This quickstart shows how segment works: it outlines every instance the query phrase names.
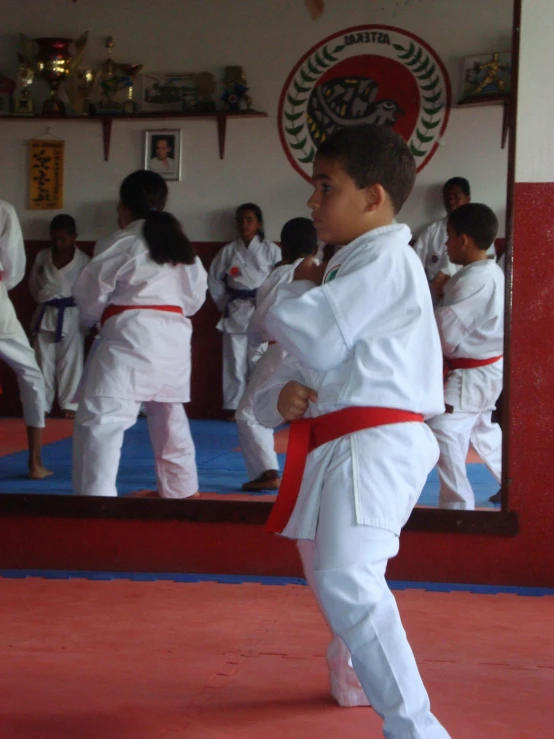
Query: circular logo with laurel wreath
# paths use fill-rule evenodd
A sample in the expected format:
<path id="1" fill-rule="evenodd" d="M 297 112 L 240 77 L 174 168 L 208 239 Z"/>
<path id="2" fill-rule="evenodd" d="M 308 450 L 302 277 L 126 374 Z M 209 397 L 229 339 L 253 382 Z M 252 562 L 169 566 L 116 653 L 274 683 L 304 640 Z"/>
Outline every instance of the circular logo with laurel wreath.
<path id="1" fill-rule="evenodd" d="M 416 161 L 418 172 L 426 165 L 434 154 L 447 125 L 451 100 L 448 74 L 437 54 L 423 40 L 412 34 L 392 26 L 364 25 L 346 29 L 328 37 L 308 51 L 289 74 L 282 91 L 279 104 L 279 134 L 285 152 L 293 167 L 306 179 L 311 180 L 311 168 L 318 146 L 338 128 L 365 123 L 391 126 L 407 141 Z"/>

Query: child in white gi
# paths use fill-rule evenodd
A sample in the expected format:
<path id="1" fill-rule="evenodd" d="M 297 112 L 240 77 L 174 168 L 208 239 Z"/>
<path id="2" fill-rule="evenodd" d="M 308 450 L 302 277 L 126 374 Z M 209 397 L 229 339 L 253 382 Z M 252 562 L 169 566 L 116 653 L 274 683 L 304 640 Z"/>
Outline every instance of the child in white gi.
<path id="1" fill-rule="evenodd" d="M 438 456 L 438 446 L 424 419 L 443 411 L 441 348 L 425 274 L 409 242 L 411 235 L 406 225 L 392 225 L 393 218 L 411 192 L 415 178 L 415 162 L 405 142 L 392 129 L 382 126 L 353 126 L 340 129 L 323 142 L 314 161 L 313 178 L 315 190 L 309 202 L 319 237 L 331 243 L 345 244 L 325 267 L 300 264 L 294 276 L 299 280 L 281 288 L 265 322 L 268 330 L 289 354 L 256 397 L 256 415 L 266 425 L 291 420 L 290 441 L 282 484 L 270 521 L 271 527 L 294 539 L 315 539 L 314 583 L 329 624 L 350 650 L 355 671 L 373 708 L 384 718 L 383 732 L 388 739 L 444 739 L 449 736 L 433 714 L 393 597 L 385 579 L 387 561 L 398 553 L 400 533 Z"/>
<path id="2" fill-rule="evenodd" d="M 280 475 L 277 457 L 274 447 L 273 429 L 266 428 L 257 421 L 254 411 L 254 399 L 257 388 L 266 381 L 283 359 L 285 352 L 267 333 L 264 327 L 265 317 L 275 299 L 279 286 L 292 281 L 295 269 L 305 257 L 314 255 L 317 249 L 317 235 L 311 220 L 306 218 L 295 218 L 286 223 L 281 232 L 281 246 L 282 260 L 275 267 L 263 284 L 258 288 L 256 298 L 256 309 L 249 324 L 249 334 L 252 344 L 259 345 L 269 342 L 268 349 L 256 364 L 236 413 L 236 420 L 240 443 L 250 480 L 241 487 L 246 491 L 278 490 L 280 482 Z"/>
<path id="3" fill-rule="evenodd" d="M 22 232 L 15 209 L 9 203 L 0 200 L 0 358 L 10 366 L 17 376 L 27 433 L 29 453 L 28 466 L 28 476 L 32 479 L 41 479 L 54 474 L 43 465 L 41 453 L 42 439 L 42 430 L 45 425 L 45 391 L 43 377 L 26 335 L 17 317 L 8 292 L 22 280 L 25 270 L 26 258 Z"/>
<path id="4" fill-rule="evenodd" d="M 239 238 L 222 248 L 213 261 L 209 270 L 209 291 L 217 307 L 223 314 L 217 326 L 223 333 L 223 406 L 233 415 L 245 391 L 247 379 L 266 346 L 252 343 L 248 337 L 248 327 L 255 309 L 256 291 L 264 281 L 281 257 L 279 247 L 264 237 L 262 210 L 254 203 L 245 203 L 237 208 L 235 216 Z"/>
<path id="5" fill-rule="evenodd" d="M 150 171 L 139 170 L 128 176 L 121 185 L 118 212 L 120 230 L 113 235 L 111 246 L 104 241 L 101 249 L 85 268 L 74 287 L 74 296 L 85 326 L 101 323 L 100 334 L 88 358 L 80 391 L 81 396 L 75 422 L 73 452 L 73 487 L 78 495 L 117 496 L 116 479 L 124 433 L 135 423 L 141 403 L 145 404 L 155 459 L 159 496 L 170 498 L 186 498 L 198 493 L 198 482 L 194 447 L 183 403 L 190 401 L 191 343 L 192 326 L 188 316 L 195 314 L 206 300 L 207 275 L 178 221 L 164 210 L 168 192 L 166 183 L 160 175 Z"/>
<path id="6" fill-rule="evenodd" d="M 446 412 L 428 421 L 440 446 L 438 469 L 440 481 L 439 506 L 443 508 L 472 510 L 475 506 L 474 494 L 467 475 L 466 460 L 470 442 L 500 484 L 501 476 L 502 430 L 490 418 L 502 389 L 503 373 L 504 277 L 502 270 L 495 262 L 487 258 L 487 248 L 497 235 L 498 221 L 491 209 L 482 204 L 467 204 L 449 214 L 447 230 L 447 247 L 450 260 L 462 268 L 447 282 L 444 297 L 435 312 L 448 374 L 445 383 Z"/>
<path id="7" fill-rule="evenodd" d="M 61 214 L 53 218 L 50 225 L 51 247 L 38 253 L 32 268 L 29 284 L 31 294 L 38 304 L 32 323 L 34 337 L 33 344 L 39 365 L 44 376 L 46 391 L 46 413 L 51 411 L 57 388 L 59 404 L 63 418 L 74 418 L 77 405 L 74 401 L 82 372 L 84 357 L 84 333 L 80 324 L 79 313 L 72 295 L 73 287 L 82 270 L 91 259 L 74 245 L 77 237 L 75 221 L 71 215 Z"/>

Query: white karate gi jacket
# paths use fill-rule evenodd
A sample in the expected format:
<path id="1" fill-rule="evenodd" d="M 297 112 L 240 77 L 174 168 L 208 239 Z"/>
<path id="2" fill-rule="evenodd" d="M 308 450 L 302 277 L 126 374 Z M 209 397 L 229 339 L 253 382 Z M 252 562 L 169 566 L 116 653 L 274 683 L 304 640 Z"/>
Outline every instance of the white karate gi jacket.
<path id="1" fill-rule="evenodd" d="M 308 415 L 314 417 L 350 406 L 387 407 L 419 413 L 428 418 L 443 412 L 442 354 L 427 281 L 416 256 L 409 244 L 411 233 L 406 225 L 391 225 L 368 232 L 340 250 L 329 263 L 323 286 L 298 281 L 279 289 L 275 305 L 268 311 L 266 329 L 289 353 L 272 377 L 256 394 L 256 416 L 265 426 L 276 426 L 283 421 L 276 408 L 279 391 L 288 380 L 296 380 L 318 391 L 318 401 L 310 405 Z M 386 529 L 398 534 L 409 516 L 427 476 L 438 458 L 438 446 L 426 424 L 403 423 L 361 431 L 323 445 L 309 454 L 297 505 L 283 534 L 292 538 L 311 538 L 315 536 L 321 491 L 325 481 L 325 472 L 330 464 L 351 467 L 355 490 L 337 490 L 337 494 L 354 495 L 358 523 Z"/>
<path id="2" fill-rule="evenodd" d="M 494 261 L 488 259 L 465 266 L 448 281 L 443 298 L 435 312 L 443 353 L 447 359 L 464 358 L 485 359 L 503 355 L 504 337 L 504 275 L 501 269 Z M 478 368 L 455 370 L 449 374 L 445 388 L 445 403 L 459 410 L 478 412 L 485 409 L 496 400 L 502 388 L 503 360 Z"/>
<path id="3" fill-rule="evenodd" d="M 278 246 L 273 243 L 256 235 L 247 248 L 241 238 L 221 248 L 210 266 L 208 282 L 210 293 L 217 307 L 223 314 L 217 326 L 218 329 L 226 333 L 247 333 L 249 324 L 255 309 L 255 301 L 238 299 L 230 301 L 225 282 L 225 278 L 229 287 L 238 290 L 257 290 L 269 275 L 273 267 L 281 258 L 281 252 Z"/>
<path id="4" fill-rule="evenodd" d="M 0 332 L 0 337 L 12 336 L 19 332 L 20 326 L 11 301 L 7 292 L 21 282 L 25 273 L 26 257 L 22 233 L 18 217 L 13 206 L 5 201 L 0 200 Z"/>
<path id="5" fill-rule="evenodd" d="M 191 265 L 159 265 L 151 260 L 147 245 L 142 235 L 143 220 L 138 220 L 114 234 L 111 247 L 103 240 L 103 250 L 84 268 L 72 291 L 85 325 L 92 326 L 99 322 L 107 305 L 166 305 L 181 306 L 184 315 L 153 310 L 127 311 L 108 319 L 102 328 L 88 359 L 80 391 L 82 395 L 114 397 L 170 403 L 190 401 L 191 347 L 192 324 L 187 317 L 197 312 L 204 302 L 207 288 L 207 276 L 199 258 Z"/>
<path id="6" fill-rule="evenodd" d="M 53 263 L 52 249 L 48 248 L 39 252 L 35 259 L 29 280 L 29 287 L 32 297 L 39 304 L 33 315 L 31 326 L 33 330 L 42 310 L 42 304 L 52 299 L 72 297 L 73 287 L 84 267 L 90 262 L 90 258 L 77 247 L 73 259 L 66 265 L 59 270 Z M 62 336 L 79 333 L 80 328 L 79 311 L 75 308 L 69 308 L 64 311 L 63 321 Z M 58 318 L 58 308 L 54 306 L 47 306 L 40 325 L 40 331 L 46 331 L 55 332 Z"/>

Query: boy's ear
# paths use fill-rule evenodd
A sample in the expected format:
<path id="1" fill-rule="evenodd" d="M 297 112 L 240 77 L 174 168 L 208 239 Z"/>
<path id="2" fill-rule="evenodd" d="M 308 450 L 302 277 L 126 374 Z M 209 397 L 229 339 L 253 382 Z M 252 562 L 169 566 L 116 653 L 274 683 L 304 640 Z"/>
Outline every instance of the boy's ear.
<path id="1" fill-rule="evenodd" d="M 366 192 L 366 209 L 368 213 L 376 210 L 382 206 L 385 202 L 388 195 L 382 185 L 378 184 L 374 184 L 365 188 Z"/>
<path id="2" fill-rule="evenodd" d="M 465 249 L 469 248 L 471 246 L 472 240 L 467 234 L 463 233 L 460 236 L 461 242 L 461 246 Z"/>

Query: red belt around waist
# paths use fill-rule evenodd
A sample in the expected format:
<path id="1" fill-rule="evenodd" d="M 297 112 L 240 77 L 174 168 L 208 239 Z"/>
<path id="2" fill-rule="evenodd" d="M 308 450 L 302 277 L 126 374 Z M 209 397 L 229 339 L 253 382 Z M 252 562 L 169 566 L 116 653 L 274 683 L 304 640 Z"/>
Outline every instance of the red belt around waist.
<path id="1" fill-rule="evenodd" d="M 290 519 L 300 490 L 308 454 L 316 448 L 341 437 L 362 430 L 392 424 L 408 422 L 423 422 L 424 418 L 421 414 L 395 409 L 375 407 L 349 407 L 314 418 L 301 419 L 291 423 L 284 472 L 278 496 L 266 525 L 266 530 L 280 534 Z"/>
<path id="2" fill-rule="evenodd" d="M 183 311 L 181 307 L 172 305 L 117 305 L 114 304 L 107 306 L 102 315 L 100 322 L 102 327 L 109 318 L 127 311 L 134 310 L 150 310 L 183 314 Z"/>
<path id="3" fill-rule="evenodd" d="M 503 355 L 501 355 L 485 359 L 458 358 L 448 359 L 444 358 L 445 369 L 448 371 L 459 369 L 469 369 L 487 366 L 496 362 L 503 358 Z"/>

